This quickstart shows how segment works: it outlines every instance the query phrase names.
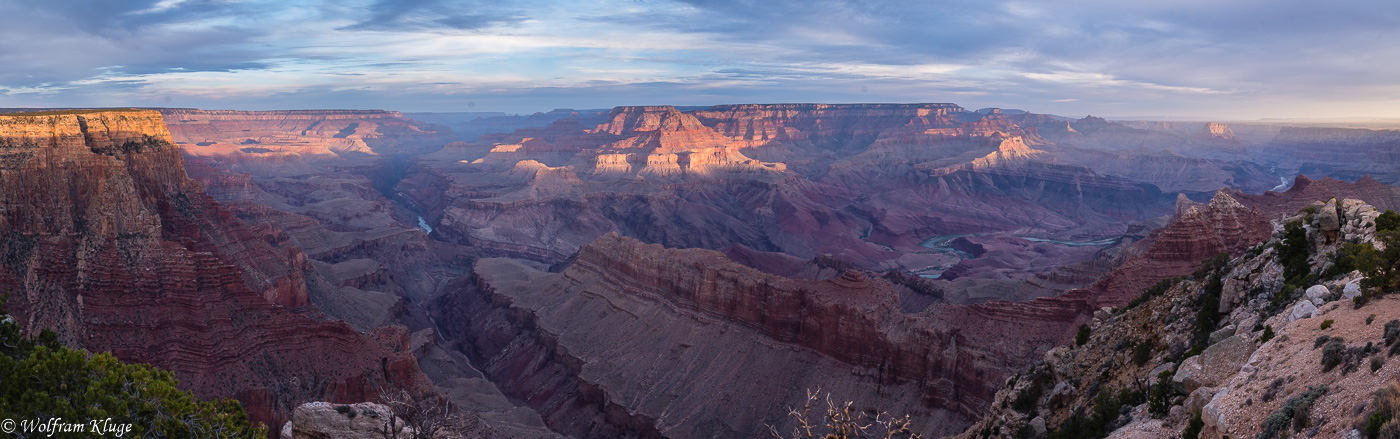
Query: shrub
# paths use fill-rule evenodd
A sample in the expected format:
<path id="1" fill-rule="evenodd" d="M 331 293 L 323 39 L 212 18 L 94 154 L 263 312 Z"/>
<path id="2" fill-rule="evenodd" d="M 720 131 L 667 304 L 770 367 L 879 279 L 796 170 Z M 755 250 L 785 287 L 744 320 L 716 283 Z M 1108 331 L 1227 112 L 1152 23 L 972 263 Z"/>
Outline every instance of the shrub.
<path id="1" fill-rule="evenodd" d="M 1389 346 L 1400 340 L 1400 319 L 1388 321 L 1383 327 L 1383 337 L 1386 345 Z"/>
<path id="2" fill-rule="evenodd" d="M 1324 384 L 1319 386 L 1311 387 L 1303 393 L 1289 400 L 1278 410 L 1268 416 L 1263 422 L 1261 431 L 1256 439 L 1270 439 L 1277 436 L 1279 432 L 1283 431 L 1291 424 L 1295 432 L 1307 426 L 1311 421 L 1311 406 L 1316 399 L 1328 391 L 1328 386 Z"/>
<path id="3" fill-rule="evenodd" d="M 1036 369 L 1032 371 L 1030 378 L 1031 383 L 1018 394 L 1012 404 L 1012 408 L 1021 413 L 1034 413 L 1037 403 L 1044 391 L 1044 387 L 1048 384 L 1051 378 L 1050 374 L 1045 369 Z"/>
<path id="4" fill-rule="evenodd" d="M 18 419 L 63 419 L 68 420 L 111 419 L 110 425 L 131 425 L 126 433 L 133 437 L 209 437 L 214 436 L 247 438 L 268 436 L 265 429 L 248 421 L 245 411 L 236 400 L 203 401 L 180 389 L 172 373 L 141 364 L 123 363 L 108 353 L 93 354 L 60 346 L 53 332 L 44 331 L 35 340 L 23 339 L 18 323 L 6 321 L 7 313 L 0 311 L 0 375 L 0 413 Z M 5 299 L 0 296 L 0 307 Z"/>
<path id="5" fill-rule="evenodd" d="M 1342 363 L 1346 349 L 1345 345 L 1340 338 L 1334 338 L 1327 342 L 1323 349 L 1321 363 L 1323 367 L 1323 372 L 1328 372 Z"/>
<path id="6" fill-rule="evenodd" d="M 1356 270 L 1364 270 L 1372 264 L 1379 253 L 1371 243 L 1354 243 L 1348 242 L 1343 244 L 1331 257 L 1332 264 L 1322 273 L 1321 277 L 1330 278 L 1344 275 Z"/>
<path id="7" fill-rule="evenodd" d="M 1279 242 L 1275 244 L 1275 249 L 1278 255 L 1280 264 L 1284 267 L 1285 284 L 1300 285 L 1300 281 L 1310 273 L 1310 268 L 1307 262 L 1310 249 L 1306 235 L 1306 230 L 1300 221 L 1293 221 L 1286 224 L 1282 238 Z"/>
<path id="8" fill-rule="evenodd" d="M 1378 356 L 1372 356 L 1370 362 L 1370 366 L 1372 373 L 1376 372 L 1382 368 L 1385 362 L 1384 357 Z"/>
<path id="9" fill-rule="evenodd" d="M 1275 399 L 1282 390 L 1284 384 L 1286 384 L 1285 380 L 1281 377 L 1274 380 L 1266 387 L 1264 392 L 1261 396 L 1262 402 L 1270 402 Z"/>
<path id="10" fill-rule="evenodd" d="M 1367 277 L 1361 281 L 1362 295 L 1357 297 L 1371 297 L 1400 290 L 1400 230 L 1388 230 L 1377 233 L 1376 239 L 1384 243 L 1387 248 L 1383 251 L 1377 251 L 1358 261 L 1358 267 Z"/>
<path id="11" fill-rule="evenodd" d="M 1144 340 L 1140 342 L 1134 347 L 1133 356 L 1133 361 L 1136 365 L 1141 366 L 1145 365 L 1152 357 L 1153 344 L 1149 341 Z"/>
<path id="12" fill-rule="evenodd" d="M 1167 415 L 1171 406 L 1171 399 L 1177 395 L 1171 381 L 1173 373 L 1168 370 L 1159 373 L 1157 377 L 1157 382 L 1151 387 L 1148 399 L 1148 405 L 1149 413 L 1153 416 L 1159 418 L 1163 417 Z"/>
<path id="13" fill-rule="evenodd" d="M 1330 329 L 1334 323 L 1334 319 L 1327 319 L 1320 323 L 1320 329 L 1323 330 Z"/>
<path id="14" fill-rule="evenodd" d="M 1261 343 L 1267 342 L 1272 339 L 1275 335 L 1274 331 L 1271 325 L 1266 325 L 1260 339 Z"/>
<path id="15" fill-rule="evenodd" d="M 1363 415 L 1357 428 L 1362 430 L 1369 439 L 1397 439 L 1397 432 L 1400 432 L 1400 423 L 1395 420 L 1400 417 L 1400 384 L 1393 381 L 1375 392 L 1370 406 L 1373 411 Z"/>
<path id="16" fill-rule="evenodd" d="M 1182 436 L 1183 439 L 1198 439 L 1200 433 L 1204 425 L 1202 417 L 1198 414 L 1191 419 L 1186 427 L 1183 431 Z"/>
<path id="17" fill-rule="evenodd" d="M 1366 436 L 1370 438 L 1377 438 L 1382 426 L 1391 420 L 1389 416 L 1379 410 L 1371 414 L 1368 419 L 1365 430 Z"/>
<path id="18" fill-rule="evenodd" d="M 1141 295 L 1131 300 L 1125 307 L 1125 309 L 1132 309 L 1140 305 L 1153 297 L 1163 294 L 1179 282 L 1182 279 L 1179 277 L 1170 278 L 1164 279 L 1149 287 L 1144 289 Z"/>
<path id="19" fill-rule="evenodd" d="M 857 410 L 852 402 L 839 403 L 832 399 L 828 392 L 823 398 L 820 388 L 815 391 L 809 390 L 803 407 L 790 409 L 789 414 L 796 422 L 791 439 L 851 439 L 874 438 L 900 438 L 917 439 L 921 437 L 910 430 L 911 420 L 907 414 L 902 418 L 871 410 Z M 825 405 L 825 415 L 819 420 L 815 419 L 814 409 L 821 411 L 820 405 Z M 775 437 L 781 439 L 786 438 L 770 425 L 770 433 Z M 824 430 L 830 433 L 820 433 Z"/>
<path id="20" fill-rule="evenodd" d="M 1315 338 L 1315 343 L 1313 349 L 1317 349 L 1321 347 L 1327 343 L 1331 338 L 1330 336 L 1326 335 L 1322 335 Z"/>
<path id="21" fill-rule="evenodd" d="M 1220 304 L 1220 298 L 1223 288 L 1223 278 L 1227 272 L 1228 254 L 1220 253 L 1204 261 L 1196 276 L 1205 278 L 1206 282 L 1197 303 L 1199 307 L 1197 313 L 1193 334 L 1193 344 L 1197 346 L 1205 346 L 1208 342 L 1210 333 L 1215 330 L 1221 317 L 1219 310 Z"/>
<path id="22" fill-rule="evenodd" d="M 1078 329 L 1078 332 L 1075 339 L 1076 346 L 1083 346 L 1088 342 L 1091 332 L 1090 327 L 1086 324 L 1081 324 Z"/>
<path id="23" fill-rule="evenodd" d="M 1400 214 L 1398 214 L 1393 210 L 1388 210 L 1379 215 L 1376 221 L 1376 226 L 1377 232 L 1394 231 L 1400 230 Z"/>
<path id="24" fill-rule="evenodd" d="M 1051 439 L 1087 439 L 1104 437 L 1115 428 L 1117 421 L 1125 406 L 1131 406 L 1141 402 L 1142 393 L 1121 389 L 1116 391 L 1111 388 L 1105 388 L 1096 395 L 1092 405 L 1087 414 L 1075 413 L 1063 422 L 1047 436 Z"/>

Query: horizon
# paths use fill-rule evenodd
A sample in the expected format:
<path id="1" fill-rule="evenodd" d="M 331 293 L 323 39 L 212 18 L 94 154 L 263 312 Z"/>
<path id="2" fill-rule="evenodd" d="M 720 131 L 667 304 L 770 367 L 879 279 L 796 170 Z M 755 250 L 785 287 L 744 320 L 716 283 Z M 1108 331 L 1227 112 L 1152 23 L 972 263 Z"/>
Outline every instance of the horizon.
<path id="1" fill-rule="evenodd" d="M 245 110 L 300 108 L 383 108 L 406 112 L 496 112 L 530 114 L 556 108 L 610 108 L 642 102 L 679 106 L 706 106 L 737 102 L 957 102 L 967 108 L 1017 108 L 1043 114 L 1094 115 L 1123 119 L 1137 115 L 1186 120 L 1230 120 L 1400 117 L 1400 90 L 1386 72 L 1400 65 L 1400 49 L 1387 44 L 1400 36 L 1400 6 L 1384 2 L 1336 4 L 1257 2 L 1135 5 L 1087 1 L 1051 6 L 1016 1 L 915 5 L 877 1 L 832 1 L 814 7 L 793 2 L 777 3 L 595 0 L 579 6 L 540 1 L 503 5 L 424 0 L 368 0 L 346 3 L 190 0 L 136 0 L 90 5 L 73 1 L 0 5 L 0 33 L 11 44 L 0 72 L 0 107 L 170 107 Z"/>
<path id="2" fill-rule="evenodd" d="M 1346 116 L 1302 118 L 1298 117 L 1263 117 L 1255 119 L 1234 119 L 1225 117 L 1144 115 L 1098 115 L 1092 114 L 1072 115 L 1036 112 L 1019 108 L 985 107 L 973 109 L 954 102 L 859 102 L 841 103 L 819 102 L 749 102 L 700 105 L 643 104 L 591 108 L 556 108 L 526 112 L 516 112 L 472 110 L 419 111 L 390 108 L 352 107 L 319 107 L 254 109 L 183 107 L 173 106 L 102 106 L 34 107 L 0 107 L 0 116 L 33 111 L 100 110 L 176 110 L 273 112 L 282 111 L 376 111 L 397 112 L 403 114 L 478 114 L 482 117 L 522 117 L 559 111 L 608 111 L 616 108 L 658 106 L 664 107 L 705 108 L 730 105 L 807 105 L 820 104 L 843 105 L 903 105 L 948 104 L 958 105 L 968 112 L 978 112 L 989 109 L 1023 111 L 1033 114 L 1041 114 L 1075 120 L 1091 117 L 1097 117 L 1112 121 L 1167 122 L 1203 123 L 1207 122 L 1230 123 L 1259 123 L 1266 124 L 1289 123 L 1311 123 L 1316 124 L 1339 123 L 1400 123 L 1400 116 Z M 1356 127 L 1366 129 L 1390 129 L 1369 127 Z"/>

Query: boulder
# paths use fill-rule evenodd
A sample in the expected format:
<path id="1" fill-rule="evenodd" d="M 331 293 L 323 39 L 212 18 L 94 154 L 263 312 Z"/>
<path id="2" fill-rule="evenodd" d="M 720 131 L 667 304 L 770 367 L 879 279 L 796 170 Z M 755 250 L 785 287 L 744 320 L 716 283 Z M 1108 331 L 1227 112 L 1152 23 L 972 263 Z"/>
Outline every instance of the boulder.
<path id="1" fill-rule="evenodd" d="M 282 437 L 293 439 L 321 439 L 326 438 L 349 439 L 382 439 L 391 428 L 391 419 L 395 437 L 412 437 L 412 431 L 403 421 L 395 417 L 389 408 L 381 404 L 365 402 L 353 404 L 335 404 L 327 402 L 310 402 L 297 407 L 293 412 L 292 419 L 282 430 Z"/>
<path id="2" fill-rule="evenodd" d="M 1224 339 L 1236 334 L 1237 330 L 1236 326 L 1232 324 L 1233 325 L 1228 325 L 1213 332 L 1209 335 L 1208 344 L 1213 345 Z"/>
<path id="3" fill-rule="evenodd" d="M 1166 371 L 1170 371 L 1175 367 L 1175 363 L 1167 362 L 1151 370 L 1145 378 L 1146 381 L 1150 383 L 1156 383 L 1157 377 L 1161 372 Z"/>
<path id="4" fill-rule="evenodd" d="M 1203 407 L 1210 402 L 1213 397 L 1220 389 L 1215 387 L 1201 387 L 1191 393 L 1185 401 L 1184 406 L 1191 415 L 1199 415 Z"/>
<path id="5" fill-rule="evenodd" d="M 1225 398 L 1229 390 L 1228 388 L 1222 388 L 1212 397 L 1211 401 L 1202 407 L 1201 414 L 1204 426 L 1200 437 L 1208 437 L 1219 438 L 1228 436 L 1235 437 L 1231 434 L 1230 426 L 1223 410 L 1226 406 Z"/>
<path id="6" fill-rule="evenodd" d="M 1361 290 L 1360 286 L 1361 278 L 1358 277 L 1347 282 L 1343 288 L 1343 299 L 1349 300 L 1361 295 Z"/>
<path id="7" fill-rule="evenodd" d="M 1288 322 L 1292 322 L 1298 320 L 1313 317 L 1317 311 L 1317 307 L 1310 301 L 1306 300 L 1302 300 L 1293 308 L 1288 318 Z"/>
<path id="8" fill-rule="evenodd" d="M 1348 199 L 1342 202 L 1343 218 L 1344 223 L 1341 229 L 1343 239 L 1352 242 L 1369 242 L 1374 240 L 1375 230 L 1375 219 L 1381 214 L 1376 208 L 1360 200 Z"/>
<path id="9" fill-rule="evenodd" d="M 1073 400 L 1074 395 L 1076 391 L 1075 387 L 1067 382 L 1061 381 L 1053 388 L 1049 396 L 1049 403 L 1053 406 L 1060 406 Z"/>
<path id="10" fill-rule="evenodd" d="M 1225 379 L 1235 374 L 1248 360 L 1255 348 L 1254 343 L 1244 336 L 1236 335 L 1228 337 L 1209 347 L 1199 355 L 1184 360 L 1173 379 L 1173 383 L 1181 392 L 1189 394 L 1200 388 L 1217 386 L 1223 383 Z"/>
<path id="11" fill-rule="evenodd" d="M 1187 409 L 1180 405 L 1174 405 L 1169 410 L 1168 415 L 1168 419 L 1175 423 L 1179 423 L 1187 420 L 1191 417 L 1191 413 Z"/>
<path id="12" fill-rule="evenodd" d="M 1319 207 L 1314 217 L 1319 231 L 1326 240 L 1326 244 L 1334 242 L 1340 237 L 1341 227 L 1341 222 L 1336 208 L 1335 199 Z"/>
<path id="13" fill-rule="evenodd" d="M 1305 292 L 1307 299 L 1313 303 L 1313 305 L 1319 306 L 1326 302 L 1326 298 L 1331 292 L 1326 286 L 1320 285 L 1315 285 L 1308 288 Z"/>
<path id="14" fill-rule="evenodd" d="M 1036 438 L 1042 438 L 1046 436 L 1048 432 L 1045 419 L 1041 416 L 1038 416 L 1031 420 L 1029 424 Z"/>

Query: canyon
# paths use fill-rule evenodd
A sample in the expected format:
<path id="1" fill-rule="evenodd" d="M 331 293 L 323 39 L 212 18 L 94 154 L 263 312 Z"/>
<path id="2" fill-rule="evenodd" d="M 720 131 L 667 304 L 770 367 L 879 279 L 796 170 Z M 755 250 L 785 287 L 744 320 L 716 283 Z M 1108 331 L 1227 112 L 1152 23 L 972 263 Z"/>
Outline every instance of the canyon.
<path id="1" fill-rule="evenodd" d="M 239 111 L 166 109 L 0 115 L 0 223 L 6 254 L 0 285 L 14 292 L 8 306 L 30 332 L 53 328 L 66 344 L 168 368 L 201 397 L 236 397 L 258 421 L 280 428 L 304 401 L 371 402 L 388 385 L 444 396 L 479 422 L 483 437 L 758 437 L 793 427 L 787 412 L 815 388 L 869 408 L 911 415 L 913 431 L 930 438 L 959 434 L 998 404 L 1003 385 L 1073 339 L 1080 324 L 1100 324 L 1106 308 L 1123 307 L 1157 282 L 1189 274 L 1214 254 L 1245 255 L 1276 232 L 1275 220 L 1322 200 L 1355 199 L 1382 210 L 1400 207 L 1388 134 L 1384 131 L 1255 126 L 1212 122 L 1171 124 L 1063 117 L 992 109 L 969 111 L 953 104 L 748 104 L 705 107 L 639 106 L 597 110 L 559 110 L 527 116 L 351 110 Z"/>
<path id="2" fill-rule="evenodd" d="M 250 227 L 205 193 L 198 183 L 186 177 L 180 152 L 156 111 L 136 110 L 0 116 L 2 221 L 5 264 L 0 269 L 0 286 L 9 292 L 8 308 L 32 333 L 41 328 L 54 330 L 65 345 L 96 351 L 109 351 L 126 361 L 147 363 L 172 371 L 184 387 L 205 398 L 238 398 L 254 420 L 275 425 L 287 419 L 290 409 L 305 399 L 361 400 L 373 398 L 381 388 L 398 387 L 417 391 L 431 385 L 410 350 L 408 332 L 403 326 L 386 326 L 359 333 L 344 322 L 318 320 L 308 300 L 306 255 L 298 248 L 284 244 L 285 234 L 275 229 Z"/>

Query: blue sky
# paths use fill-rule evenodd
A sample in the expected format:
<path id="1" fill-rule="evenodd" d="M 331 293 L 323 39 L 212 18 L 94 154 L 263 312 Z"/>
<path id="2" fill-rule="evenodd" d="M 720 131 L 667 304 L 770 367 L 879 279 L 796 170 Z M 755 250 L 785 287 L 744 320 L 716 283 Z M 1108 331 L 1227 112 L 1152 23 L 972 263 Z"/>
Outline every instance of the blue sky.
<path id="1" fill-rule="evenodd" d="M 641 104 L 697 105 L 784 102 L 954 102 L 970 108 L 994 106 L 1068 115 L 1159 116 L 1226 118 L 1400 116 L 1400 4 L 1387 1 L 1272 0 L 1268 1 L 973 1 L 605 0 L 501 2 L 422 0 L 269 1 L 259 0 L 0 0 L 0 107 L 107 106 L 171 106 L 219 109 L 375 108 L 409 111 L 498 111 L 525 113 L 560 108 L 597 108 Z"/>

